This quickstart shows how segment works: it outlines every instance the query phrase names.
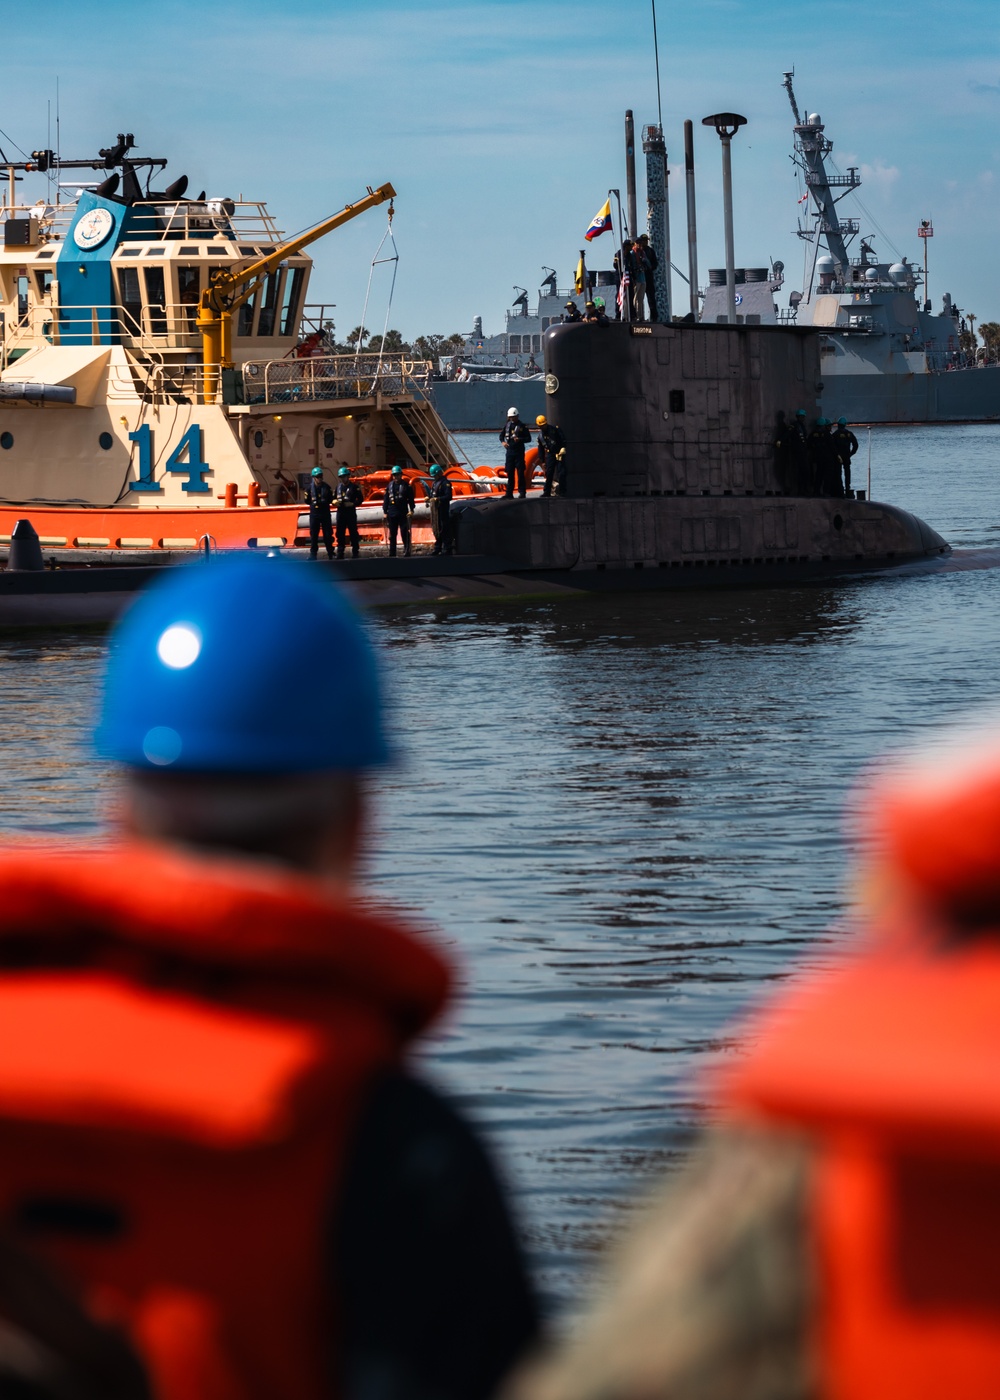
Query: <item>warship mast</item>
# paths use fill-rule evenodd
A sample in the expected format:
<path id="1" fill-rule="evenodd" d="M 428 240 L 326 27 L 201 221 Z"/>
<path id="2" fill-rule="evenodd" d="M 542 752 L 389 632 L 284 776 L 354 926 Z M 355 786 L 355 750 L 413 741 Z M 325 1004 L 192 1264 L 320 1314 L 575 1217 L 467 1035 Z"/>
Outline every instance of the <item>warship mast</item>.
<path id="1" fill-rule="evenodd" d="M 810 229 L 797 228 L 798 236 L 814 244 L 814 253 L 806 297 L 807 301 L 811 299 L 819 242 L 824 241 L 839 270 L 839 280 L 843 280 L 849 266 L 847 242 L 859 232 L 859 222 L 855 219 L 839 219 L 836 207 L 837 201 L 862 184 L 856 167 L 850 167 L 846 175 L 827 175 L 824 158 L 833 150 L 833 143 L 824 135 L 824 127 L 818 114 L 807 115 L 804 121 L 800 114 L 793 87 L 794 72 L 785 72 L 783 82 L 794 114 L 795 161 L 803 172 L 807 191 L 816 202 L 815 226 Z M 834 188 L 841 190 L 834 196 Z"/>

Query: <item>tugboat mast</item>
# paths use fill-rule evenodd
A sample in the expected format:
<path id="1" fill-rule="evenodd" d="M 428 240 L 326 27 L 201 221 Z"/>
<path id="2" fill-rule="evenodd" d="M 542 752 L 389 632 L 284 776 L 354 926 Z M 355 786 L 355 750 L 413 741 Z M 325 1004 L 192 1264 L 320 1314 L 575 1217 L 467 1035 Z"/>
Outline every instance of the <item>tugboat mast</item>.
<path id="1" fill-rule="evenodd" d="M 803 172 L 808 195 L 812 195 L 816 205 L 815 224 L 812 229 L 798 228 L 798 236 L 814 244 L 817 253 L 822 240 L 840 268 L 839 280 L 843 279 L 850 264 L 846 244 L 860 231 L 857 219 L 839 219 L 836 207 L 837 201 L 861 185 L 856 167 L 850 167 L 846 175 L 828 176 L 824 158 L 833 150 L 833 143 L 824 135 L 824 127 L 818 114 L 807 115 L 804 121 L 798 107 L 793 88 L 794 72 L 785 72 L 783 82 L 794 114 L 795 162 Z M 815 252 L 806 300 L 811 298 L 816 259 Z M 841 192 L 835 196 L 834 188 Z"/>

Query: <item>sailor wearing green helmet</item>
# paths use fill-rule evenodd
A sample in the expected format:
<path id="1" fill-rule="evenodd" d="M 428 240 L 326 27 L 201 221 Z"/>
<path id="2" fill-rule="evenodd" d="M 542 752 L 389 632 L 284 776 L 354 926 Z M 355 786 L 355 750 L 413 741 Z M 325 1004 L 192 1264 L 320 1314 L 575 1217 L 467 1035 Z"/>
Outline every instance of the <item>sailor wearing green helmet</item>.
<path id="1" fill-rule="evenodd" d="M 319 537 L 321 531 L 328 559 L 333 559 L 333 535 L 331 510 L 333 499 L 333 490 L 323 477 L 322 469 L 318 465 L 312 469 L 310 481 L 306 494 L 309 511 L 310 537 L 310 560 L 317 560 Z"/>
<path id="2" fill-rule="evenodd" d="M 453 551 L 453 531 L 450 510 L 453 493 L 452 486 L 440 465 L 435 464 L 430 467 L 431 484 L 429 493 L 430 501 L 431 524 L 435 539 L 433 555 L 451 555 Z"/>
<path id="3" fill-rule="evenodd" d="M 383 502 L 383 512 L 388 529 L 389 555 L 395 558 L 397 551 L 397 535 L 402 537 L 404 558 L 411 555 L 411 519 L 415 506 L 415 498 L 412 486 L 404 479 L 402 467 L 397 464 L 392 467 L 389 482 L 386 487 Z"/>
<path id="4" fill-rule="evenodd" d="M 350 469 L 345 464 L 338 469 L 338 481 L 335 493 L 337 558 L 343 560 L 348 537 L 350 538 L 352 557 L 357 558 L 359 554 L 360 539 L 358 529 L 357 509 L 363 502 L 364 497 L 361 487 L 351 479 Z"/>

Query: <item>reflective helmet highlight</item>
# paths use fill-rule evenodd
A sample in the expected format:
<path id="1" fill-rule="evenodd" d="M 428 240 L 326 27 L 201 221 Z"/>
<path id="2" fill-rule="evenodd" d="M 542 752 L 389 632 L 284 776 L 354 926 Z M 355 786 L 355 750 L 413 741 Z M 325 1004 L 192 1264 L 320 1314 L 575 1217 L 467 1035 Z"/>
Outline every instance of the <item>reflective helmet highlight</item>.
<path id="1" fill-rule="evenodd" d="M 538 415 L 536 418 L 536 426 L 540 426 L 547 425 L 547 420 L 546 416 L 542 415 Z"/>
<path id="2" fill-rule="evenodd" d="M 295 773 L 362 770 L 386 761 L 376 658 L 358 616 L 342 590 L 286 559 L 239 556 L 178 568 L 138 597 L 113 631 L 101 715 L 94 741 L 100 756 L 139 768 L 201 773 Z"/>
<path id="3" fill-rule="evenodd" d="M 343 478 L 350 476 L 350 469 L 347 467 L 341 467 L 338 471 L 338 477 Z"/>
<path id="4" fill-rule="evenodd" d="M 440 465 L 435 464 L 430 467 L 430 475 L 434 477 L 442 475 L 442 469 Z"/>
<path id="5" fill-rule="evenodd" d="M 322 475 L 322 470 L 319 466 L 315 466 L 311 471 L 311 475 L 315 477 Z"/>
<path id="6" fill-rule="evenodd" d="M 391 476 L 401 476 L 403 470 L 401 465 L 397 464 L 392 466 L 391 471 Z"/>

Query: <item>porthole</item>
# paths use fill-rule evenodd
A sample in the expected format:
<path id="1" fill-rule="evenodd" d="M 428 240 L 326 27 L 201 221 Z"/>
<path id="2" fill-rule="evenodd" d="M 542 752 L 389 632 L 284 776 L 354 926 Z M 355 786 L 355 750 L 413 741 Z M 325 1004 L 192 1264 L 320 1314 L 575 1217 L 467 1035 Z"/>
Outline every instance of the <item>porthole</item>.
<path id="1" fill-rule="evenodd" d="M 323 444 L 326 449 L 332 449 L 335 444 L 335 430 L 332 428 L 326 428 L 323 432 Z"/>
<path id="2" fill-rule="evenodd" d="M 7 450 L 13 446 L 14 440 L 13 436 L 9 431 L 5 431 L 0 436 L 0 448 Z"/>
<path id="3" fill-rule="evenodd" d="M 99 444 L 102 449 L 106 451 L 111 449 L 114 443 L 114 439 L 111 433 L 105 431 L 100 434 L 99 439 Z"/>
<path id="4" fill-rule="evenodd" d="M 842 530 L 844 523 L 843 518 L 840 514 L 836 514 L 833 519 L 834 528 L 838 531 Z"/>
<path id="5" fill-rule="evenodd" d="M 254 434 L 254 446 L 259 449 L 263 446 L 264 438 L 263 431 L 257 430 Z"/>

